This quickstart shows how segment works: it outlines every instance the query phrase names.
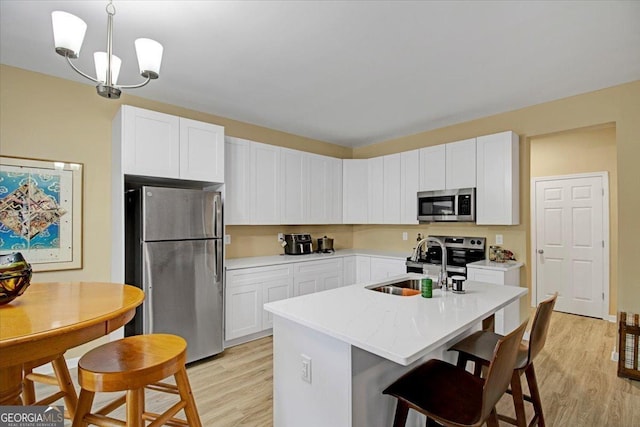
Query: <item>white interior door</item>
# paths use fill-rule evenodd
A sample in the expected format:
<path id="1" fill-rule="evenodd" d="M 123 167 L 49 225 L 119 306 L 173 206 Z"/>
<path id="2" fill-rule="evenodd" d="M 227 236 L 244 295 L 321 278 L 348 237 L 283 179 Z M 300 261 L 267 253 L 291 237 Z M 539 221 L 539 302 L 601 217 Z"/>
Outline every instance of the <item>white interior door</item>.
<path id="1" fill-rule="evenodd" d="M 557 311 L 602 318 L 605 313 L 605 293 L 608 301 L 608 268 L 605 268 L 605 244 L 608 249 L 608 209 L 605 213 L 605 188 L 602 176 L 581 176 L 551 179 L 535 179 L 535 246 L 536 304 L 557 290 L 559 294 L 555 307 Z"/>

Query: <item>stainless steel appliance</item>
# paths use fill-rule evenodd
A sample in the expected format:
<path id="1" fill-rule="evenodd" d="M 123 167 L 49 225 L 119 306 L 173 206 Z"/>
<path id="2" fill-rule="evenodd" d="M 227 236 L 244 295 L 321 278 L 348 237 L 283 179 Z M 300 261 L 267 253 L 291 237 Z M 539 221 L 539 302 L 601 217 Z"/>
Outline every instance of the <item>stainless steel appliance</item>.
<path id="1" fill-rule="evenodd" d="M 317 252 L 321 253 L 325 253 L 334 252 L 334 240 L 333 238 L 329 238 L 326 236 L 322 237 L 324 238 L 318 238 L 317 241 Z"/>
<path id="2" fill-rule="evenodd" d="M 433 236 L 428 237 L 434 237 L 443 242 L 446 250 L 446 269 L 448 276 L 460 275 L 466 277 L 466 264 L 485 259 L 486 238 L 480 237 Z M 428 272 L 435 274 L 441 270 L 442 250 L 440 246 L 434 242 L 428 241 L 426 250 L 419 253 L 416 260 L 412 260 L 409 256 L 406 263 L 407 272 L 424 273 Z"/>
<path id="3" fill-rule="evenodd" d="M 417 193 L 418 203 L 418 214 L 417 218 L 421 223 L 428 222 L 445 222 L 449 221 L 466 222 L 475 222 L 475 188 L 460 189 L 437 191 L 425 191 Z"/>
<path id="4" fill-rule="evenodd" d="M 187 363 L 223 352 L 223 306 L 222 207 L 220 193 L 198 190 L 142 186 L 126 191 L 125 258 L 125 283 L 136 285 L 145 291 L 145 300 L 132 321 L 125 327 L 125 335 L 148 333 L 169 333 L 181 336 L 187 340 Z"/>
<path id="5" fill-rule="evenodd" d="M 310 234 L 304 233 L 297 234 L 284 234 L 284 248 L 285 254 L 290 255 L 294 255 L 311 254 L 313 251 L 313 244 L 312 239 Z"/>

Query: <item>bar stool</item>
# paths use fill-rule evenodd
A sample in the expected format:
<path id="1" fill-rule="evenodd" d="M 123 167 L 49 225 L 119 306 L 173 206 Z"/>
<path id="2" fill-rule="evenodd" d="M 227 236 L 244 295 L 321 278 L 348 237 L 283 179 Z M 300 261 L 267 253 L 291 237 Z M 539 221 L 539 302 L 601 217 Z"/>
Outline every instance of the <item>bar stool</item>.
<path id="1" fill-rule="evenodd" d="M 201 422 L 196 408 L 185 367 L 187 342 L 179 336 L 164 334 L 151 334 L 128 337 L 99 346 L 82 356 L 78 364 L 78 379 L 81 389 L 73 427 L 79 427 L 88 425 L 142 427 L 147 419 L 153 421 L 149 426 L 157 426 L 166 424 L 196 427 L 201 427 Z M 144 388 L 179 395 L 179 401 L 162 414 L 145 411 Z M 92 413 L 91 409 L 95 392 L 127 391 L 125 395 L 113 401 L 102 408 Z M 126 403 L 126 422 L 106 416 L 111 412 Z M 175 377 L 176 385 L 159 382 L 172 375 Z M 182 408 L 186 416 L 186 420 L 173 418 Z"/>
<path id="2" fill-rule="evenodd" d="M 518 353 L 518 347 L 526 327 L 526 321 L 518 328 L 497 342 L 486 379 L 479 378 L 461 368 L 440 360 L 432 359 L 405 374 L 388 387 L 382 392 L 398 398 L 393 427 L 401 427 L 405 425 L 409 409 L 411 408 L 427 416 L 427 427 L 434 421 L 446 426 L 480 426 L 486 421 L 489 427 L 498 426 L 495 409 L 495 405 L 508 388 Z"/>
<path id="3" fill-rule="evenodd" d="M 63 354 L 59 354 L 53 357 L 49 357 L 26 363 L 23 368 L 23 392 L 22 397 L 24 405 L 48 405 L 64 397 L 65 405 L 65 418 L 69 419 L 73 419 L 76 409 L 78 398 Z M 57 386 L 60 390 L 39 400 L 36 400 L 35 383 L 39 383 Z M 51 363 L 54 371 L 54 375 L 48 375 L 33 372 L 34 368 Z"/>
<path id="4" fill-rule="evenodd" d="M 558 294 L 555 294 L 541 302 L 538 306 L 533 321 L 529 340 L 520 344 L 516 365 L 512 375 L 510 392 L 514 403 L 516 419 L 498 414 L 499 419 L 514 425 L 522 427 L 527 426 L 524 408 L 524 400 L 533 403 L 534 415 L 529 425 L 536 424 L 541 427 L 545 425 L 539 392 L 533 364 L 533 360 L 542 349 L 546 341 L 551 316 Z M 474 362 L 474 374 L 481 376 L 482 366 L 488 365 L 491 358 L 491 352 L 495 345 L 503 336 L 487 331 L 479 331 L 453 345 L 449 350 L 459 351 L 457 365 L 465 369 L 468 360 Z M 522 389 L 521 378 L 522 372 L 526 375 L 530 396 L 524 395 Z"/>

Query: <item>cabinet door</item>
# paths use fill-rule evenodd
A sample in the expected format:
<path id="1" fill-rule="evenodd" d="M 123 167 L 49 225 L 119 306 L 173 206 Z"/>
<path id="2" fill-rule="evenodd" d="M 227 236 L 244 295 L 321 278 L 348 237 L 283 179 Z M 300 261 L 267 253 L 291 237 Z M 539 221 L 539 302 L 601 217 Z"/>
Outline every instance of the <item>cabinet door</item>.
<path id="1" fill-rule="evenodd" d="M 384 195 L 384 157 L 377 157 L 375 158 L 368 159 L 368 186 L 363 188 L 368 188 L 368 223 L 373 224 L 380 224 L 384 223 L 384 208 L 385 204 Z M 359 191 L 365 191 L 362 187 Z"/>
<path id="2" fill-rule="evenodd" d="M 262 330 L 263 315 L 261 285 L 259 284 L 253 284 L 234 287 L 229 287 L 226 289 L 225 306 L 225 340 L 231 340 L 246 335 L 258 332 Z"/>
<path id="3" fill-rule="evenodd" d="M 356 256 L 356 283 L 363 283 L 371 281 L 371 258 L 367 256 Z"/>
<path id="4" fill-rule="evenodd" d="M 401 221 L 401 204 L 402 200 L 401 193 L 401 153 L 383 156 L 383 206 L 383 222 L 387 224 L 399 224 Z"/>
<path id="5" fill-rule="evenodd" d="M 255 174 L 251 167 L 251 142 L 236 138 L 227 137 L 225 144 L 225 161 L 226 165 L 225 172 L 225 197 L 224 204 L 225 224 L 230 225 L 251 224 L 252 220 L 251 213 L 253 191 L 252 190 L 253 183 L 250 177 Z"/>
<path id="6" fill-rule="evenodd" d="M 381 280 L 393 276 L 404 274 L 406 273 L 406 266 L 404 260 L 397 260 L 386 258 L 371 257 L 371 281 Z"/>
<path id="7" fill-rule="evenodd" d="M 346 159 L 342 161 L 343 171 L 343 224 L 366 224 L 368 221 L 368 160 L 364 159 L 350 160 L 352 159 Z"/>
<path id="8" fill-rule="evenodd" d="M 328 157 L 310 154 L 305 157 L 307 157 L 307 163 L 303 169 L 303 174 L 305 174 L 307 189 L 300 195 L 304 200 L 305 210 L 301 213 L 304 217 L 304 223 L 317 224 L 326 224 L 330 222 L 330 214 L 332 211 L 332 196 L 331 192 L 332 176 L 333 169 Z"/>
<path id="9" fill-rule="evenodd" d="M 356 256 L 347 256 L 343 258 L 343 285 L 346 286 L 352 285 L 356 283 Z"/>
<path id="10" fill-rule="evenodd" d="M 467 267 L 467 273 L 469 280 L 491 283 L 495 284 L 504 285 L 504 273 L 499 271 L 483 269 L 471 268 Z"/>
<path id="11" fill-rule="evenodd" d="M 298 296 L 310 294 L 317 292 L 321 290 L 321 278 L 317 276 L 310 276 L 306 275 L 302 277 L 298 277 L 294 276 L 294 296 Z"/>
<path id="12" fill-rule="evenodd" d="M 307 189 L 307 180 L 305 164 L 306 158 L 301 151 L 282 148 L 280 157 L 281 161 L 281 167 L 280 171 L 281 177 L 281 198 L 280 202 L 281 208 L 281 224 L 302 224 L 306 223 L 305 210 L 305 200 Z"/>
<path id="13" fill-rule="evenodd" d="M 252 142 L 251 147 L 252 158 L 251 167 L 252 171 L 250 189 L 252 204 L 251 208 L 253 224 L 280 224 L 280 214 L 281 210 L 280 201 L 280 151 L 279 147 L 269 145 L 260 143 Z"/>
<path id="14" fill-rule="evenodd" d="M 263 305 L 267 303 L 289 298 L 293 296 L 292 276 L 290 277 L 286 277 L 279 280 L 274 280 L 263 283 L 262 288 L 262 301 Z M 262 331 L 273 327 L 273 314 L 263 309 L 262 310 Z"/>
<path id="15" fill-rule="evenodd" d="M 419 151 L 420 156 L 419 165 L 420 172 L 419 187 L 419 191 L 424 191 L 445 190 L 445 185 L 446 153 L 445 144 L 422 148 Z"/>
<path id="16" fill-rule="evenodd" d="M 344 286 L 343 269 L 343 258 L 335 258 L 325 265 L 324 271 L 321 275 L 321 286 L 320 290 L 326 290 L 338 288 Z"/>
<path id="17" fill-rule="evenodd" d="M 180 156 L 179 144 L 180 132 L 179 118 L 175 116 L 124 105 L 121 110 L 123 129 L 122 140 L 123 174 L 171 178 L 179 178 Z"/>
<path id="18" fill-rule="evenodd" d="M 188 119 L 180 117 L 180 178 L 186 179 L 220 183 L 224 182 L 224 127 L 220 126 Z"/>
<path id="19" fill-rule="evenodd" d="M 329 214 L 329 219 L 328 223 L 333 224 L 342 224 L 343 218 L 343 160 L 341 159 L 330 158 L 330 175 L 329 194 L 331 206 Z"/>
<path id="20" fill-rule="evenodd" d="M 477 163 L 476 220 L 477 224 L 490 225 L 519 225 L 519 136 L 510 131 L 500 133 L 477 138 Z"/>
<path id="21" fill-rule="evenodd" d="M 476 138 L 445 144 L 446 152 L 446 189 L 469 188 L 476 187 Z"/>
<path id="22" fill-rule="evenodd" d="M 419 170 L 420 150 L 414 150 L 401 153 L 401 180 L 400 193 L 401 201 L 400 206 L 401 210 L 400 221 L 401 224 L 418 224 L 417 215 L 417 193 L 419 190 Z"/>

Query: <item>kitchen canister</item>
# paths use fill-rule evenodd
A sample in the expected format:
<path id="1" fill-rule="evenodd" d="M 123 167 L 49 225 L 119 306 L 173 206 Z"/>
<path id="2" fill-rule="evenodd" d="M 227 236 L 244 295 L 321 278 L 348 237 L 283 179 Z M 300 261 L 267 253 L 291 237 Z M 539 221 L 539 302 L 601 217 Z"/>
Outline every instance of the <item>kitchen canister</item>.
<path id="1" fill-rule="evenodd" d="M 421 293 L 422 297 L 428 298 L 432 298 L 432 289 L 433 291 L 432 284 L 432 279 L 428 278 L 423 278 L 421 284 Z"/>

